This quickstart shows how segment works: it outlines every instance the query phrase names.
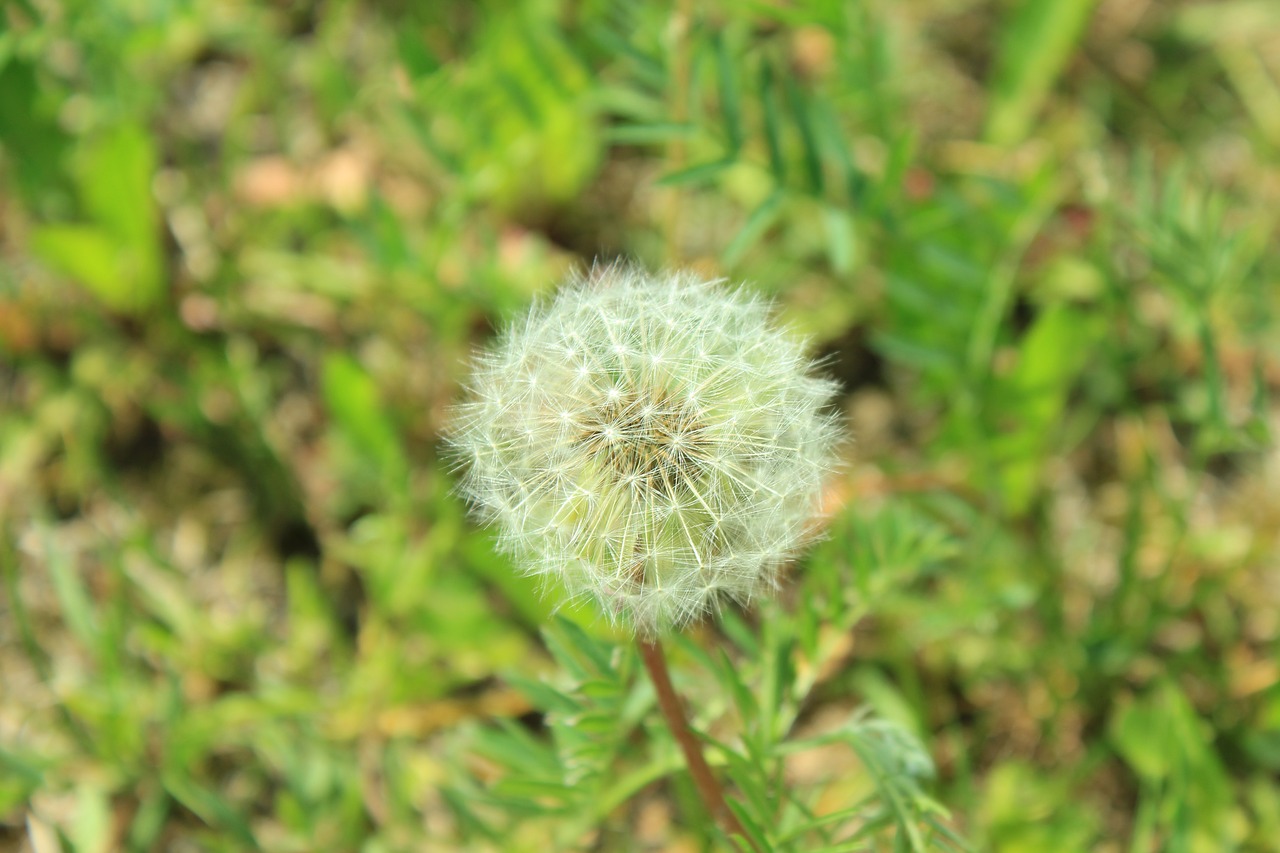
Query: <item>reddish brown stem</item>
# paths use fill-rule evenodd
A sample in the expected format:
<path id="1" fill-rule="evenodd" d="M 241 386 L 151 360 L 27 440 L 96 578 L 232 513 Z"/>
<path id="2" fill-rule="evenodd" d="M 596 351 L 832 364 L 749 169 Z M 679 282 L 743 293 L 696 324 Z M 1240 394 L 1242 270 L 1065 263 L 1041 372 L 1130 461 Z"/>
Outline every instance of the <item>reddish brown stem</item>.
<path id="1" fill-rule="evenodd" d="M 637 643 L 644 663 L 655 688 L 659 706 L 671 730 L 683 752 L 690 772 L 701 799 L 714 817 L 731 836 L 737 835 L 744 839 L 759 853 L 759 848 L 727 804 L 723 791 L 706 760 L 699 743 L 689 725 L 680 700 L 672 684 L 660 642 L 639 639 Z"/>

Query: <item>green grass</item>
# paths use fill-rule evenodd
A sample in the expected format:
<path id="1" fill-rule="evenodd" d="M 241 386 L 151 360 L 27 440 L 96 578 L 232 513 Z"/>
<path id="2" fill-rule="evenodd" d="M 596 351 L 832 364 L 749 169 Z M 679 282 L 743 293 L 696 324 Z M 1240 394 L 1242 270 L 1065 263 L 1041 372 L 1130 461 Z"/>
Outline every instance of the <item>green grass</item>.
<path id="1" fill-rule="evenodd" d="M 790 572 L 779 597 L 671 642 L 673 669 L 752 832 L 780 850 L 970 848 L 1010 853 L 1271 850 L 1280 834 L 1280 408 L 1280 60 L 1280 16 L 1269 2 L 782 2 L 261 3 L 16 0 L 0 15 L 0 850 L 366 850 L 728 849 L 703 811 L 632 653 L 585 612 L 556 609 L 467 519 L 438 439 L 471 349 L 578 265 L 619 256 L 751 282 L 827 360 L 854 436 L 826 540 Z"/>

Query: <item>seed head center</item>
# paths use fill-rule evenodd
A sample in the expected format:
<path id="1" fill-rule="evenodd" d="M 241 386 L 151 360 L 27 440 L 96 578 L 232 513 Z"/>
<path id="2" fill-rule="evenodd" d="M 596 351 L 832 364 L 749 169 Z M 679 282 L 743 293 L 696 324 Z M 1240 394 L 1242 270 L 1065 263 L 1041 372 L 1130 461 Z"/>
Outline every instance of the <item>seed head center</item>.
<path id="1" fill-rule="evenodd" d="M 692 407 L 660 390 L 652 389 L 618 391 L 615 387 L 583 420 L 579 444 L 602 460 L 616 483 L 640 490 L 665 494 L 674 498 L 690 489 L 703 475 L 713 455 L 704 425 Z"/>

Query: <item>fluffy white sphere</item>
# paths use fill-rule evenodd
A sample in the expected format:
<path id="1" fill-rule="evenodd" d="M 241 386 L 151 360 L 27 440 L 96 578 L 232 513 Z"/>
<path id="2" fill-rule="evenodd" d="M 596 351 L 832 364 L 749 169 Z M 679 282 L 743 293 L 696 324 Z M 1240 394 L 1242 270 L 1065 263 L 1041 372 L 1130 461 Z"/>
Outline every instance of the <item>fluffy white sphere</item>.
<path id="1" fill-rule="evenodd" d="M 681 626 L 716 605 L 723 595 L 744 602 L 775 583 L 778 569 L 806 543 L 818 505 L 823 476 L 833 465 L 838 428 L 827 408 L 835 383 L 815 376 L 800 343 L 771 325 L 767 301 L 684 272 L 654 276 L 633 267 L 611 265 L 576 280 L 503 331 L 493 347 L 478 359 L 468 400 L 456 409 L 448 440 L 465 472 L 459 486 L 483 519 L 498 526 L 501 546 L 513 553 L 530 574 L 558 579 L 572 595 L 594 599 L 613 618 L 648 636 Z"/>

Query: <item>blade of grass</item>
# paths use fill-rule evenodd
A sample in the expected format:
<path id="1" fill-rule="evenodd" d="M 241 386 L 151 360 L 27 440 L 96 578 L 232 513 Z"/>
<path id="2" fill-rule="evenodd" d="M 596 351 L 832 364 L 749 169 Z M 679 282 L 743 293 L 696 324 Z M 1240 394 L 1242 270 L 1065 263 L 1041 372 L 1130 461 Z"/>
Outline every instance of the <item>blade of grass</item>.
<path id="1" fill-rule="evenodd" d="M 1078 43 L 1097 0 L 1041 0 L 1035 2 L 1019 4 L 1003 28 L 994 80 L 990 83 L 993 93 L 986 124 L 986 139 L 997 144 L 1016 144 L 1025 138 L 1035 118 Z"/>

